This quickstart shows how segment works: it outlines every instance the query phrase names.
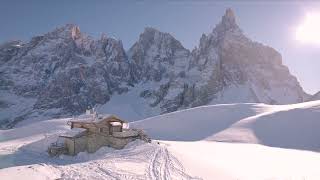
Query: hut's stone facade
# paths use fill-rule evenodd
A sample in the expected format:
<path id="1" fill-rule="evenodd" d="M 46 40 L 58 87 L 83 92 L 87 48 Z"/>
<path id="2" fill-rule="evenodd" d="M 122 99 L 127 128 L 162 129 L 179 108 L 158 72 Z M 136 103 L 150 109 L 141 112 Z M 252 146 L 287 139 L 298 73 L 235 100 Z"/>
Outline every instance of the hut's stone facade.
<path id="1" fill-rule="evenodd" d="M 49 154 L 53 155 L 62 154 L 75 155 L 79 153 L 85 151 L 91 153 L 95 152 L 103 146 L 107 146 L 112 147 L 116 149 L 121 149 L 128 143 L 137 139 L 141 139 L 146 141 L 150 141 L 147 137 L 142 130 L 133 129 L 125 128 L 126 122 L 113 115 L 98 115 L 95 113 L 89 113 L 72 120 L 67 123 L 71 126 L 71 130 L 65 134 L 58 136 L 63 141 L 60 144 L 56 143 L 51 145 L 48 150 Z"/>

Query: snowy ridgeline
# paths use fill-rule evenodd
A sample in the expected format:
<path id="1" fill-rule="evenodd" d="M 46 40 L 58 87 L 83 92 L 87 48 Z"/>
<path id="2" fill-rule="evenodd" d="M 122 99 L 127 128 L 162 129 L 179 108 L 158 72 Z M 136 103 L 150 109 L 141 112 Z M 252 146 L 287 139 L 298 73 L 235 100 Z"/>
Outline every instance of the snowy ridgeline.
<path id="1" fill-rule="evenodd" d="M 66 117 L 83 113 L 88 106 L 99 105 L 102 113 L 107 112 L 121 116 L 129 121 L 139 120 L 161 114 L 203 105 L 226 103 L 240 103 L 247 102 L 273 104 L 299 103 L 311 99 L 304 91 L 297 80 L 282 63 L 281 54 L 272 48 L 253 41 L 246 37 L 236 22 L 236 18 L 232 10 L 228 9 L 222 19 L 211 32 L 202 35 L 198 46 L 192 50 L 188 50 L 176 39 L 170 34 L 148 27 L 141 33 L 137 41 L 129 50 L 125 51 L 121 41 L 104 35 L 97 40 L 81 32 L 76 25 L 68 24 L 43 35 L 32 38 L 29 42 L 14 41 L 0 45 L 0 128 L 11 128 L 19 123 L 28 124 L 24 120 L 35 121 Z"/>
<path id="2" fill-rule="evenodd" d="M 49 158 L 45 151 L 47 146 L 60 134 L 68 130 L 66 123 L 69 119 L 57 119 L 39 122 L 7 130 L 0 130 L 0 169 L 0 179 L 18 179 L 22 178 L 47 179 L 151 179 L 206 179 L 245 180 L 268 179 L 318 180 L 320 176 L 319 168 L 320 164 L 320 118 L 320 100 L 311 102 L 288 105 L 242 104 L 227 104 L 203 106 L 162 115 L 130 123 L 130 127 L 143 129 L 155 140 L 151 144 L 138 141 L 131 143 L 122 150 L 115 150 L 105 147 L 93 154 L 81 153 L 74 157 L 64 156 L 57 158 Z"/>

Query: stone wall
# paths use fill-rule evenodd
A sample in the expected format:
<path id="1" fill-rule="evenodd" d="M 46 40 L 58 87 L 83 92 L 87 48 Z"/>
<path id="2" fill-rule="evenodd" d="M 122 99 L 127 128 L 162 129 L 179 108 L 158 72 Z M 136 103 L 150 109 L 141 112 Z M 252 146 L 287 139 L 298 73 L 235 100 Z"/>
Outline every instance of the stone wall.
<path id="1" fill-rule="evenodd" d="M 132 137 L 126 138 L 117 138 L 112 136 L 101 134 L 91 134 L 88 136 L 87 147 L 87 151 L 90 153 L 92 153 L 96 151 L 103 146 L 107 146 L 112 147 L 116 149 L 121 149 L 127 144 L 132 141 L 136 139 L 137 138 Z"/>
<path id="2" fill-rule="evenodd" d="M 65 146 L 67 147 L 68 151 L 68 155 L 75 155 L 79 153 L 79 152 L 83 152 L 87 151 L 89 153 L 93 153 L 97 151 L 100 148 L 104 146 L 108 146 L 117 149 L 122 149 L 130 142 L 135 140 L 139 137 L 137 136 L 124 137 L 120 136 L 117 137 L 111 136 L 105 133 L 89 133 L 85 135 L 80 137 L 74 138 L 65 138 Z M 122 134 L 119 132 L 117 132 L 117 134 Z M 126 135 L 128 135 L 128 133 L 123 133 Z M 137 135 L 137 132 L 135 132 L 135 135 Z M 132 134 L 129 133 L 130 135 L 134 135 Z"/>
<path id="3" fill-rule="evenodd" d="M 64 141 L 65 145 L 66 149 L 67 147 L 68 152 L 66 152 L 70 155 L 74 155 L 75 153 L 74 140 L 73 139 L 65 138 L 65 143 Z"/>
<path id="4" fill-rule="evenodd" d="M 84 136 L 76 138 L 74 140 L 75 147 L 75 151 L 74 153 L 75 155 L 79 153 L 79 152 L 83 152 L 87 150 L 87 144 L 88 140 L 87 136 Z"/>
<path id="5" fill-rule="evenodd" d="M 107 140 L 109 140 L 110 146 L 116 149 L 121 149 L 130 142 L 135 140 L 136 138 L 131 137 L 129 138 L 121 138 L 111 137 Z"/>
<path id="6" fill-rule="evenodd" d="M 105 146 L 110 146 L 109 137 L 107 134 L 101 134 L 93 133 L 89 135 L 88 136 L 87 147 L 87 151 L 90 153 L 92 153 L 98 150 L 100 147 Z"/>

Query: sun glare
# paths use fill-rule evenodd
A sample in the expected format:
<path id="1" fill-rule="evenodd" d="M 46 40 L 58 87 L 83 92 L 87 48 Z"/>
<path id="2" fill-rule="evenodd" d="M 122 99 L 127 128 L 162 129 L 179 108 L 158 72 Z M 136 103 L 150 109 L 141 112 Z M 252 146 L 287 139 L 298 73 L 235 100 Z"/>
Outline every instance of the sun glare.
<path id="1" fill-rule="evenodd" d="M 296 30 L 296 39 L 304 43 L 315 44 L 319 44 L 320 46 L 320 13 L 308 13 L 305 18 L 303 23 L 300 24 Z"/>

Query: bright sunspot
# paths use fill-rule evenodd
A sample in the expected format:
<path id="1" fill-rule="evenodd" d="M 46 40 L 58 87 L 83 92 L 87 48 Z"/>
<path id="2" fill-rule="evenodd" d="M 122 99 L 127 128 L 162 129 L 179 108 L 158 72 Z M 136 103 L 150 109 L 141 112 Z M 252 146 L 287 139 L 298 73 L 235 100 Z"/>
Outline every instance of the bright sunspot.
<path id="1" fill-rule="evenodd" d="M 303 22 L 297 27 L 296 32 L 296 39 L 300 41 L 300 42 L 312 44 L 319 44 L 320 46 L 320 13 L 316 13 L 315 12 L 311 13 L 308 13 L 305 18 Z"/>

